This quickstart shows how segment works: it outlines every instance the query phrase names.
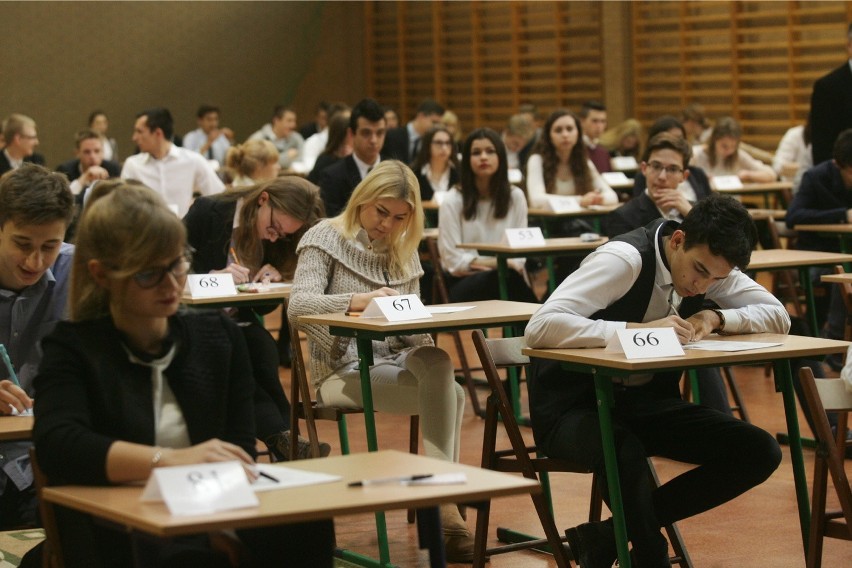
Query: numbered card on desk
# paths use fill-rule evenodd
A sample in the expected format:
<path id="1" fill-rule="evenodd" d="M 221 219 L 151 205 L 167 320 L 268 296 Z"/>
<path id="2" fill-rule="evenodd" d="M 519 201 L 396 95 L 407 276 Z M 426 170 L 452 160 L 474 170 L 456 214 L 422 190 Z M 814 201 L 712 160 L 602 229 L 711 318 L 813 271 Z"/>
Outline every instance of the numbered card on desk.
<path id="1" fill-rule="evenodd" d="M 166 467 L 154 469 L 140 498 L 143 501 L 164 501 L 172 515 L 186 515 L 207 514 L 219 511 L 256 506 L 259 502 L 247 479 L 242 466 L 238 461 L 209 463 L 184 466 Z"/>
<path id="2" fill-rule="evenodd" d="M 672 327 L 663 328 L 644 328 L 619 330 L 610 340 L 606 348 L 606 352 L 623 353 L 627 359 L 637 359 L 663 357 L 684 356 L 684 351 Z"/>
<path id="3" fill-rule="evenodd" d="M 638 169 L 638 164 L 635 158 L 631 156 L 619 156 L 611 158 L 611 166 L 613 170 L 622 171 L 630 171 Z"/>
<path id="4" fill-rule="evenodd" d="M 407 295 L 378 297 L 373 298 L 361 315 L 362 318 L 375 318 L 384 317 L 391 322 L 395 322 L 422 319 L 428 319 L 432 317 L 431 313 L 427 309 L 416 294 L 409 294 Z"/>
<path id="5" fill-rule="evenodd" d="M 516 228 L 506 229 L 501 243 L 510 246 L 508 247 L 517 248 L 535 246 L 544 246 L 546 243 L 540 227 L 529 227 L 527 228 Z"/>
<path id="6" fill-rule="evenodd" d="M 547 196 L 546 209 L 547 209 L 555 213 L 565 213 L 578 212 L 582 210 L 579 199 L 574 196 L 564 196 L 551 195 Z"/>
<path id="7" fill-rule="evenodd" d="M 612 187 L 632 187 L 634 182 L 621 171 L 614 172 L 605 172 L 601 174 L 605 182 Z"/>
<path id="8" fill-rule="evenodd" d="M 188 276 L 187 283 L 191 298 L 217 297 L 238 294 L 234 284 L 233 277 L 230 273 L 217 273 L 215 274 L 192 274 Z"/>
<path id="9" fill-rule="evenodd" d="M 742 182 L 738 176 L 734 175 L 727 175 L 723 176 L 714 176 L 712 179 L 712 185 L 717 190 L 736 190 L 744 188 Z"/>

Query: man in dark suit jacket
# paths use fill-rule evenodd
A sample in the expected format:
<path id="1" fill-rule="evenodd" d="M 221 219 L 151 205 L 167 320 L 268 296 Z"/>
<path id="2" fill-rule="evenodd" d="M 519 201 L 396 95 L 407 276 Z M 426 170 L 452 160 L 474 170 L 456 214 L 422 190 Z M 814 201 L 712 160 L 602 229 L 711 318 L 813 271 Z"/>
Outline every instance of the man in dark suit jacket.
<path id="1" fill-rule="evenodd" d="M 13 113 L 4 119 L 2 123 L 2 133 L 5 146 L 0 153 L 0 175 L 18 167 L 25 162 L 44 165 L 45 161 L 42 155 L 35 153 L 35 149 L 38 145 L 36 124 L 32 118 L 18 113 Z"/>
<path id="2" fill-rule="evenodd" d="M 419 150 L 420 140 L 430 129 L 440 124 L 445 109 L 438 103 L 432 100 L 426 100 L 419 105 L 415 118 L 405 126 L 388 130 L 386 139 L 382 154 L 385 159 L 395 159 L 411 165 Z"/>
<path id="3" fill-rule="evenodd" d="M 352 135 L 353 154 L 324 169 L 319 180 L 320 192 L 328 217 L 334 217 L 345 209 L 349 198 L 355 188 L 373 167 L 379 163 L 381 151 L 385 141 L 386 125 L 383 108 L 373 99 L 363 99 L 351 110 L 349 129 Z"/>
<path id="4" fill-rule="evenodd" d="M 75 141 L 76 151 L 76 158 L 64 162 L 57 167 L 57 171 L 66 175 L 72 184 L 72 191 L 76 194 L 80 193 L 80 189 L 87 187 L 97 180 L 120 176 L 121 166 L 116 162 L 103 159 L 103 141 L 97 133 L 89 129 L 85 129 L 77 133 Z"/>
<path id="5" fill-rule="evenodd" d="M 844 64 L 817 80 L 814 84 L 811 100 L 811 127 L 813 164 L 817 165 L 832 158 L 832 150 L 835 142 L 840 132 L 852 127 L 852 22 L 847 29 L 847 52 L 848 60 Z"/>

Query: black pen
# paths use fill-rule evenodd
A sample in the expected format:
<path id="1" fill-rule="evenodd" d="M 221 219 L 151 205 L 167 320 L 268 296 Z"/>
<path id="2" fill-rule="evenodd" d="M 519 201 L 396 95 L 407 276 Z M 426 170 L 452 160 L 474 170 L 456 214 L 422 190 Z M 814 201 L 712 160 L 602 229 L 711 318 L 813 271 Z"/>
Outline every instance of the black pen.
<path id="1" fill-rule="evenodd" d="M 348 483 L 348 487 L 362 487 L 376 485 L 399 484 L 407 484 L 416 481 L 433 477 L 433 474 L 423 474 L 419 475 L 386 477 L 382 478 L 370 479 Z"/>
<path id="2" fill-rule="evenodd" d="M 259 469 L 258 474 L 258 475 L 265 478 L 270 480 L 276 483 L 280 483 L 280 480 L 273 476 Z"/>
<path id="3" fill-rule="evenodd" d="M 383 270 L 383 274 L 387 287 L 391 287 L 390 281 L 389 280 L 389 274 L 387 270 Z"/>

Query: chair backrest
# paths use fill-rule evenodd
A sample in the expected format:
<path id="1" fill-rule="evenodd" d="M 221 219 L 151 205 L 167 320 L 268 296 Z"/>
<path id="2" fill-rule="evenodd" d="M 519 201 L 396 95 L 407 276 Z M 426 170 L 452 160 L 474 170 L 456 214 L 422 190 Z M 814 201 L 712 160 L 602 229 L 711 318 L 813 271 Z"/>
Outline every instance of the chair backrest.
<path id="1" fill-rule="evenodd" d="M 846 283 L 835 284 L 840 287 L 842 298 L 847 311 L 847 319 L 852 318 L 852 284 Z M 846 274 L 844 267 L 841 265 L 835 265 L 835 274 Z"/>
<path id="2" fill-rule="evenodd" d="M 43 488 L 49 485 L 48 479 L 38 464 L 35 447 L 30 447 L 30 458 L 34 479 L 34 484 L 38 501 L 38 507 L 41 522 L 45 531 L 45 539 L 42 552 L 43 568 L 64 568 L 64 561 L 57 523 L 53 504 L 43 499 L 41 494 Z"/>
<path id="3" fill-rule="evenodd" d="M 445 280 L 444 273 L 441 262 L 437 238 L 429 236 L 426 240 L 427 247 L 434 271 L 433 280 L 433 303 L 449 303 L 449 298 L 448 288 Z"/>

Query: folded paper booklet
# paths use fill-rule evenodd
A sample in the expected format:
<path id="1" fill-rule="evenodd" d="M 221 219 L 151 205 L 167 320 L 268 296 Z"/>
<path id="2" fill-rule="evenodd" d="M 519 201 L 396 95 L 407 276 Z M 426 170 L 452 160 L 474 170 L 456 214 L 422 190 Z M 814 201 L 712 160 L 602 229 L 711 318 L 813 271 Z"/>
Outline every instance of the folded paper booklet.
<path id="1" fill-rule="evenodd" d="M 267 475 L 258 477 L 251 487 L 255 492 L 259 492 L 321 484 L 338 481 L 343 478 L 338 475 L 316 472 L 305 471 L 298 469 L 269 464 L 260 463 L 256 464 L 257 470 Z"/>
<path id="2" fill-rule="evenodd" d="M 783 343 L 754 342 L 742 341 L 728 341 L 703 340 L 683 345 L 683 349 L 687 350 L 691 349 L 713 351 L 732 352 L 759 349 L 779 346 Z"/>

